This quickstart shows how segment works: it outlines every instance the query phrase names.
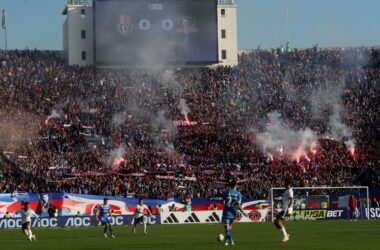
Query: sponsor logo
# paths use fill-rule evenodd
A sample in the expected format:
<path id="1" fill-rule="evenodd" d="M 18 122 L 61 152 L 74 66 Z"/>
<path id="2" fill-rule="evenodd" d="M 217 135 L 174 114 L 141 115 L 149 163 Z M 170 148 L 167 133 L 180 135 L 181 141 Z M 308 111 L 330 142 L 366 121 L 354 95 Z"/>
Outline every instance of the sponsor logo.
<path id="1" fill-rule="evenodd" d="M 235 216 L 234 222 L 238 222 L 242 219 L 242 215 L 239 211 L 236 217 Z"/>
<path id="2" fill-rule="evenodd" d="M 327 211 L 326 219 L 327 218 L 341 218 L 344 212 L 344 210 L 331 210 Z"/>
<path id="3" fill-rule="evenodd" d="M 157 224 L 156 216 L 154 215 L 150 216 L 149 215 L 147 222 L 149 224 Z"/>
<path id="4" fill-rule="evenodd" d="M 174 214 L 175 213 L 171 213 L 163 222 L 164 224 L 179 223 L 178 219 L 177 218 Z"/>
<path id="5" fill-rule="evenodd" d="M 126 15 L 120 15 L 119 20 L 119 25 L 118 23 L 117 28 L 121 35 L 126 36 L 128 36 L 133 30 L 134 26 L 133 26 L 131 17 Z"/>
<path id="6" fill-rule="evenodd" d="M 380 218 L 380 208 L 370 208 L 369 213 L 370 211 L 370 218 Z"/>
<path id="7" fill-rule="evenodd" d="M 254 222 L 261 221 L 261 213 L 258 211 L 253 211 L 249 213 L 249 216 L 250 220 Z"/>
<path id="8" fill-rule="evenodd" d="M 47 218 L 41 218 L 39 221 L 32 217 L 32 226 L 36 228 L 45 228 L 52 227 L 50 228 L 59 227 L 75 227 L 96 226 L 102 223 L 96 221 L 95 217 L 87 217 L 89 216 L 81 217 L 75 217 L 71 216 L 69 217 Z M 20 217 L 15 219 L 0 219 L 0 228 L 21 228 L 22 225 Z M 112 217 L 112 224 L 117 226 L 126 225 L 130 224 L 133 218 L 133 215 L 126 215 L 122 216 L 116 216 Z M 160 224 L 160 216 L 151 216 L 147 221 L 148 224 Z"/>
<path id="9" fill-rule="evenodd" d="M 21 228 L 22 224 L 21 223 L 21 219 L 15 219 L 17 220 L 11 219 L 4 219 L 0 221 L 0 228 Z"/>
<path id="10" fill-rule="evenodd" d="M 58 226 L 58 222 L 57 218 L 51 218 L 53 219 L 47 218 L 43 218 L 39 220 L 41 221 L 35 220 L 33 221 L 32 226 L 35 227 L 41 227 L 45 228 L 50 227 L 56 227 Z"/>
<path id="11" fill-rule="evenodd" d="M 220 222 L 220 218 L 217 213 L 213 212 L 209 217 L 210 218 L 206 219 L 206 222 Z"/>
<path id="12" fill-rule="evenodd" d="M 294 210 L 292 216 L 293 214 L 294 219 L 312 220 L 318 219 L 322 219 L 326 218 L 326 210 Z"/>
<path id="13" fill-rule="evenodd" d="M 200 221 L 196 215 L 197 214 L 193 213 L 183 222 L 188 223 L 200 223 Z"/>
<path id="14" fill-rule="evenodd" d="M 89 226 L 91 225 L 89 217 L 84 218 L 78 217 L 72 217 L 68 219 L 65 224 L 64 227 L 74 227 Z"/>

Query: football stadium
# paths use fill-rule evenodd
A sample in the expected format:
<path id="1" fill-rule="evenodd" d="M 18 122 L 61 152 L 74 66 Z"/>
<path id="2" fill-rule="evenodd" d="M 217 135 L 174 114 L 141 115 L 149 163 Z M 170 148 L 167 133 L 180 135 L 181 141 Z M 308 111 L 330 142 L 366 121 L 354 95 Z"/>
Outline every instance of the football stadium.
<path id="1" fill-rule="evenodd" d="M 380 2 L 346 0 L 147 0 L 2 0 L 1 6 L 0 50 L 0 249 L 350 249 L 380 249 L 380 34 L 378 12 Z"/>

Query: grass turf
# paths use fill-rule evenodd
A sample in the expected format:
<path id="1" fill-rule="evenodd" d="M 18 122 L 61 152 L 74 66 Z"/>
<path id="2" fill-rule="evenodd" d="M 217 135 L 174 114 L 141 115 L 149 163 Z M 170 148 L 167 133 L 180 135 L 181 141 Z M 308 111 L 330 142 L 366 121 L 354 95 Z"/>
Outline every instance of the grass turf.
<path id="1" fill-rule="evenodd" d="M 224 232 L 221 224 L 203 224 L 201 225 L 158 225 L 148 227 L 148 236 L 143 235 L 141 226 L 136 235 L 132 234 L 130 227 L 114 227 L 115 239 L 104 239 L 102 227 L 73 228 L 57 229 L 34 229 L 33 233 L 37 235 L 37 242 L 27 242 L 20 230 L 0 230 L 0 249 L 4 250 L 25 249 L 149 249 L 229 249 L 216 240 L 216 235 Z M 364 249 L 380 249 L 380 221 L 373 220 L 352 222 L 348 221 L 314 221 L 290 222 L 286 225 L 288 233 L 291 234 L 291 240 L 285 244 L 280 243 L 281 235 L 271 223 L 247 223 L 235 224 L 233 229 L 235 244 L 234 249 L 303 249 L 353 249 L 357 250 Z"/>

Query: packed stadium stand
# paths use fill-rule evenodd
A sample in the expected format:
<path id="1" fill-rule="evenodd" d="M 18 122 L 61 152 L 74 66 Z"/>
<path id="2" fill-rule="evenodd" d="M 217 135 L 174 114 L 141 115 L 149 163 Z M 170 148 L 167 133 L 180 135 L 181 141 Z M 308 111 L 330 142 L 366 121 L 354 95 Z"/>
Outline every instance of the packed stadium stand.
<path id="1" fill-rule="evenodd" d="M 1 152 L 0 192 L 61 192 L 121 196 L 145 196 L 165 199 L 187 195 L 196 198 L 211 198 L 220 196 L 228 178 L 234 176 L 239 179 L 242 193 L 247 198 L 266 198 L 271 186 L 281 186 L 285 176 L 293 175 L 297 186 L 329 185 L 338 186 L 362 184 L 373 188 L 379 186 L 380 113 L 380 49 L 360 48 L 312 49 L 284 51 L 280 50 L 257 50 L 239 55 L 239 66 L 176 70 L 123 70 L 68 66 L 60 57 L 59 53 L 33 50 L 0 52 L 0 148 Z M 295 131 L 310 128 L 318 138 L 316 150 L 311 149 L 295 160 L 280 151 L 268 153 L 258 142 L 260 135 L 265 135 L 268 125 L 268 114 L 278 112 L 285 127 Z M 340 86 L 341 94 L 331 96 L 328 101 L 342 104 L 342 120 L 352 131 L 355 149 L 350 151 L 346 144 L 331 135 L 329 124 L 332 112 L 331 108 L 315 110 L 315 89 L 325 93 L 334 93 Z"/>

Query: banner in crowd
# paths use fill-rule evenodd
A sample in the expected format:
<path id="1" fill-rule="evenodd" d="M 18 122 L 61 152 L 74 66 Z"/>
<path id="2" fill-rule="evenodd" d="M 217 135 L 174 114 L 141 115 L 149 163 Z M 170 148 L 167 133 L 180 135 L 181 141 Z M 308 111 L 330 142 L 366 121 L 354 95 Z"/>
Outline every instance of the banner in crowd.
<path id="1" fill-rule="evenodd" d="M 101 222 L 96 221 L 95 216 L 78 216 L 80 217 L 72 216 L 62 216 L 55 218 L 42 218 L 38 221 L 36 218 L 32 218 L 32 224 L 31 222 L 33 228 L 53 228 L 76 227 L 100 226 Z M 21 228 L 22 224 L 21 218 L 9 219 L 0 219 L 0 229 Z M 112 217 L 112 224 L 119 226 L 127 225 L 131 225 L 133 221 L 133 215 L 119 215 Z M 147 218 L 147 223 L 151 225 L 161 223 L 161 219 L 159 215 L 154 215 Z"/>
<path id="2" fill-rule="evenodd" d="M 95 207 L 103 203 L 103 198 L 106 196 L 85 195 L 66 193 L 44 193 L 40 194 L 36 193 L 29 194 L 25 193 L 14 193 L 10 194 L 0 194 L 0 218 L 2 218 L 6 212 L 12 214 L 21 208 L 22 201 L 28 201 L 32 209 L 37 212 L 41 217 L 48 217 L 48 210 L 51 205 L 58 210 L 58 216 L 75 216 L 78 212 L 83 215 L 94 215 L 96 209 Z M 154 215 L 159 204 L 164 212 L 169 212 L 170 209 L 175 209 L 175 211 L 185 211 L 185 203 L 190 203 L 192 211 L 209 211 L 213 209 L 221 210 L 223 209 L 223 205 L 220 200 L 194 199 L 190 199 L 185 202 L 180 199 L 159 200 L 157 199 L 147 199 L 143 202 L 152 209 Z M 133 214 L 139 199 L 107 196 L 109 200 L 108 202 L 115 215 L 129 215 Z M 242 205 L 245 210 L 255 210 L 258 205 L 262 208 L 267 208 L 270 204 L 265 200 L 259 200 L 255 201 L 251 200 L 244 200 Z"/>

